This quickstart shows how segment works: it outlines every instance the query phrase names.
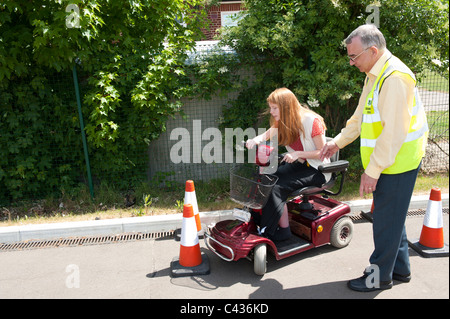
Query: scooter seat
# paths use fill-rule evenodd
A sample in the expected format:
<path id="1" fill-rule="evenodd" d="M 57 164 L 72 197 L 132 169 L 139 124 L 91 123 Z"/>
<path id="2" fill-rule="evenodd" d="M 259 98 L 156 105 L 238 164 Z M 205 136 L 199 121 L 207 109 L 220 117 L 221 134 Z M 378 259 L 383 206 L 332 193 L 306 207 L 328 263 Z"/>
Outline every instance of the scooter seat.
<path id="1" fill-rule="evenodd" d="M 337 173 L 343 174 L 347 169 L 349 165 L 349 162 L 345 160 L 337 160 L 330 163 L 321 165 L 318 168 L 318 170 L 324 173 L 332 173 L 332 176 L 330 180 L 319 187 L 315 186 L 310 186 L 304 187 L 295 191 L 291 193 L 289 197 L 296 197 L 300 195 L 312 195 L 319 194 L 324 192 L 328 194 L 337 195 L 326 191 L 334 186 L 337 179 Z"/>

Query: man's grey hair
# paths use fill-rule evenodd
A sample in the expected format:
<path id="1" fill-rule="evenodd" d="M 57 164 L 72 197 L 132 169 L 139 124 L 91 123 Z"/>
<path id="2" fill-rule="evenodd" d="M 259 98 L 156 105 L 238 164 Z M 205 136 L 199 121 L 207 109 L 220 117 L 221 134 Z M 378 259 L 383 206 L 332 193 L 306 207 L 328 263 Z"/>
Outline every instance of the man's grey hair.
<path id="1" fill-rule="evenodd" d="M 383 35 L 375 25 L 371 24 L 366 24 L 360 26 L 351 33 L 345 40 L 345 45 L 351 44 L 354 37 L 361 37 L 361 42 L 364 48 L 368 48 L 375 45 L 378 49 L 383 50 L 386 48 L 386 41 Z"/>

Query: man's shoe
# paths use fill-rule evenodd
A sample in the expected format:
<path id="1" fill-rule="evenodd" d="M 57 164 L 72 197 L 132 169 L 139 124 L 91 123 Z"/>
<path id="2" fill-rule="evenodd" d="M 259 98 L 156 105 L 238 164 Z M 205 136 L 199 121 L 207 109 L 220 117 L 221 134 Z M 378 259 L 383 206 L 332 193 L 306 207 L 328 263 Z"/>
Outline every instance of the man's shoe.
<path id="1" fill-rule="evenodd" d="M 366 276 L 362 276 L 362 277 L 351 280 L 347 283 L 348 287 L 353 290 L 361 292 L 370 292 L 380 290 L 384 290 L 391 289 L 393 285 L 392 281 L 386 282 L 381 282 L 377 285 L 370 283 L 369 282 L 370 286 L 368 287 L 366 283 L 368 277 Z"/>
<path id="2" fill-rule="evenodd" d="M 400 281 L 406 283 L 410 282 L 411 278 L 411 274 L 404 275 L 393 273 L 393 277 L 392 275 L 393 280 Z M 371 273 L 365 270 L 363 273 L 363 277 L 366 277 L 370 275 Z"/>
<path id="3" fill-rule="evenodd" d="M 394 273 L 393 272 L 393 276 L 392 276 L 394 280 L 400 281 L 406 283 L 410 282 L 411 278 L 411 274 L 406 275 L 402 275 Z"/>

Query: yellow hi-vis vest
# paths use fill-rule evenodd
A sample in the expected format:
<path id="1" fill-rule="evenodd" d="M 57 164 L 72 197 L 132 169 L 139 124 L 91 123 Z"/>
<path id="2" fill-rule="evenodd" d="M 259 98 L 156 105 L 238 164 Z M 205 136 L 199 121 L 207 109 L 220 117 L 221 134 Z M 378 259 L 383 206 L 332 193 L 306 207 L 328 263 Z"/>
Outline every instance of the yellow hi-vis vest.
<path id="1" fill-rule="evenodd" d="M 416 82 L 415 76 L 408 67 L 395 56 L 391 56 L 387 61 L 382 69 L 375 82 L 373 87 L 367 97 L 363 113 L 360 140 L 361 141 L 360 150 L 363 167 L 366 169 L 370 160 L 370 157 L 375 147 L 377 140 L 383 129 L 378 106 L 378 97 L 384 81 L 387 77 L 395 72 L 399 72 L 407 74 Z M 428 126 L 425 112 L 419 96 L 417 87 L 415 87 L 411 121 L 409 127 L 407 136 L 395 159 L 394 163 L 383 171 L 382 174 L 397 174 L 409 171 L 417 168 L 425 153 L 428 135 Z"/>

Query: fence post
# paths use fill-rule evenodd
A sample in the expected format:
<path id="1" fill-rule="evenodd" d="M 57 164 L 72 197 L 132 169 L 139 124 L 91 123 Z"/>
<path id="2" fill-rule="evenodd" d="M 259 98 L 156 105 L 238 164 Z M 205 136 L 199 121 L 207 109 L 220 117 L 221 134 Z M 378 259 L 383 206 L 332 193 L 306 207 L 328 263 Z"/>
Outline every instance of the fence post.
<path id="1" fill-rule="evenodd" d="M 85 132 L 82 112 L 81 107 L 80 91 L 79 90 L 78 80 L 77 76 L 76 65 L 74 65 L 73 68 L 73 77 L 77 102 L 79 117 L 81 131 L 84 153 L 85 159 L 88 178 L 88 182 L 90 191 L 91 198 L 93 199 L 94 195 L 92 179 L 90 166 L 89 157 L 87 146 L 86 136 Z"/>

